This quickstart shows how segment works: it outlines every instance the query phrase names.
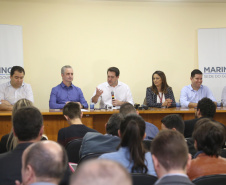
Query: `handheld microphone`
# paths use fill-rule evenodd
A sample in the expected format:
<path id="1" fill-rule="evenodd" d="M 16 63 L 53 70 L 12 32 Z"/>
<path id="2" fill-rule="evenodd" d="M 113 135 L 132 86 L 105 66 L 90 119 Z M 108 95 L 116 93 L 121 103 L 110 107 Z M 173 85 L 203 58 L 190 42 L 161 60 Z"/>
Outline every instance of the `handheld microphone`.
<path id="1" fill-rule="evenodd" d="M 115 99 L 114 94 L 114 93 L 115 92 L 111 91 L 112 100 L 114 100 Z M 113 107 L 115 107 L 114 105 Z"/>

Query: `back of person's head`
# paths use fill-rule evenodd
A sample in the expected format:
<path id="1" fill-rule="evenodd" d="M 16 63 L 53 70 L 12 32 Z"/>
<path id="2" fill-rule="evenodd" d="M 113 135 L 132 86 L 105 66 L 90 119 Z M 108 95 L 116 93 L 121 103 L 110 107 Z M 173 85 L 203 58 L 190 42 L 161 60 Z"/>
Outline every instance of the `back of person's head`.
<path id="1" fill-rule="evenodd" d="M 72 176 L 70 181 L 70 185 L 132 185 L 132 182 L 131 177 L 125 168 L 118 163 L 117 163 L 113 161 L 100 159 L 101 160 L 90 160 L 84 163 L 76 169 L 76 171 Z"/>
<path id="2" fill-rule="evenodd" d="M 192 78 L 195 77 L 196 74 L 202 74 L 200 75 L 204 74 L 198 69 L 194 69 L 191 73 L 191 76 Z"/>
<path id="3" fill-rule="evenodd" d="M 201 110 L 200 111 L 202 117 L 213 118 L 216 112 L 216 106 L 212 100 L 208 98 L 203 98 L 200 100 L 199 101 L 197 105 L 197 110 Z"/>
<path id="4" fill-rule="evenodd" d="M 81 109 L 79 104 L 74 102 L 70 102 L 66 104 L 65 105 L 63 108 L 63 115 L 68 116 L 71 120 L 73 119 L 80 118 L 81 120 Z"/>
<path id="5" fill-rule="evenodd" d="M 194 131 L 192 136 L 196 144 L 197 148 L 198 151 L 202 151 L 206 154 L 210 156 L 214 156 L 214 155 L 218 156 L 220 154 L 222 146 L 224 145 L 225 141 L 226 130 L 225 129 L 220 123 L 214 122 L 207 118 L 202 118 L 204 119 L 200 119 L 195 125 Z"/>
<path id="6" fill-rule="evenodd" d="M 109 134 L 116 136 L 118 136 L 118 131 L 120 127 L 121 121 L 122 123 L 123 118 L 122 114 L 118 113 L 116 113 L 112 115 L 109 119 L 106 125 L 106 132 Z"/>
<path id="7" fill-rule="evenodd" d="M 110 67 L 109 69 L 108 67 L 107 74 L 110 70 L 110 72 L 115 72 L 115 76 L 118 77 L 120 74 L 120 72 L 118 68 L 116 67 Z"/>
<path id="8" fill-rule="evenodd" d="M 153 139 L 151 146 L 151 152 L 157 159 L 164 169 L 168 172 L 171 170 L 184 170 L 186 166 L 188 159 L 188 148 L 185 140 L 183 135 L 177 131 L 167 129 L 159 132 L 157 136 Z"/>
<path id="9" fill-rule="evenodd" d="M 182 118 L 179 114 L 172 114 L 165 116 L 161 121 L 164 126 L 169 129 L 173 129 L 174 128 L 181 133 L 184 134 L 184 129 L 185 127 L 184 122 Z"/>
<path id="10" fill-rule="evenodd" d="M 63 147 L 62 147 L 57 143 L 53 141 L 42 141 L 31 144 L 24 152 L 22 161 L 23 165 L 22 170 L 23 181 L 25 177 L 23 175 L 24 170 L 29 169 L 28 166 L 32 166 L 31 167 L 34 172 L 36 178 L 36 182 L 53 182 L 55 181 L 59 183 L 59 182 L 63 176 L 66 170 L 68 161 L 67 160 L 67 155 Z"/>
<path id="11" fill-rule="evenodd" d="M 13 117 L 13 128 L 18 140 L 23 141 L 29 141 L 35 139 L 37 139 L 40 135 L 40 131 L 43 125 L 43 117 L 40 111 L 36 108 L 32 106 L 28 106 L 30 107 L 25 107 L 18 109 Z"/>
<path id="12" fill-rule="evenodd" d="M 23 73 L 25 76 L 25 69 L 24 71 L 23 67 L 19 66 L 14 66 L 11 68 L 10 74 L 11 78 L 14 74 L 16 70 L 17 71 L 20 73 Z"/>
<path id="13" fill-rule="evenodd" d="M 13 105 L 12 114 L 12 119 L 13 121 L 13 117 L 16 111 L 21 108 L 24 107 L 32 106 L 34 104 L 29 100 L 25 99 L 21 99 L 19 100 Z M 13 149 L 18 145 L 18 141 L 17 136 L 16 138 L 13 134 L 13 130 L 12 128 L 8 138 L 7 143 L 7 145 L 6 146 L 8 151 Z"/>
<path id="14" fill-rule="evenodd" d="M 61 70 L 61 74 L 64 74 L 65 73 L 65 69 L 69 68 L 73 68 L 69 65 L 66 65 L 62 67 Z"/>
<path id="15" fill-rule="evenodd" d="M 121 147 L 128 147 L 128 148 L 130 152 L 130 161 L 131 161 L 135 162 L 132 168 L 132 172 L 138 171 L 142 173 L 146 173 L 147 172 L 147 168 L 145 164 L 144 165 L 145 155 L 145 150 L 142 143 L 143 139 L 145 136 L 145 129 L 146 127 L 145 122 L 141 116 L 134 114 L 128 114 L 122 122 L 120 126 L 121 143 L 120 144 Z"/>
<path id="16" fill-rule="evenodd" d="M 12 118 L 13 116 L 17 110 L 23 107 L 33 106 L 33 103 L 29 100 L 24 98 L 19 100 L 13 105 L 12 114 Z"/>
<path id="17" fill-rule="evenodd" d="M 125 103 L 121 105 L 120 108 L 119 112 L 124 116 L 122 117 L 125 117 L 129 114 L 136 114 L 136 110 L 132 104 L 128 103 Z"/>

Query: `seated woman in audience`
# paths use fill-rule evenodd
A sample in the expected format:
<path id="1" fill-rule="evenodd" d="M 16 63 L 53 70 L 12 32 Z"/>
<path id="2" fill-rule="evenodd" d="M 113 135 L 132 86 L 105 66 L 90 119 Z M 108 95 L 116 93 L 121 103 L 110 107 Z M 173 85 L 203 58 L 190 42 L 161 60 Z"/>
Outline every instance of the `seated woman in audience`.
<path id="1" fill-rule="evenodd" d="M 165 74 L 161 71 L 155 71 L 152 76 L 152 86 L 147 88 L 146 93 L 146 102 L 147 106 L 152 107 L 159 107 L 157 108 L 164 107 L 174 107 L 175 105 L 175 100 L 173 92 L 171 87 L 169 87 L 167 83 Z"/>
<path id="2" fill-rule="evenodd" d="M 226 158 L 224 158 L 220 157 L 221 150 L 223 145 L 224 145 L 226 138 L 225 139 L 226 132 L 225 128 L 223 126 L 216 122 L 214 122 L 207 118 L 203 118 L 196 123 L 194 131 L 192 136 L 195 142 L 195 147 L 198 151 L 191 162 L 190 168 L 188 168 L 188 172 L 187 173 L 191 181 L 199 177 L 209 175 L 221 174 L 225 174 L 226 172 Z"/>
<path id="3" fill-rule="evenodd" d="M 120 139 L 121 137 L 121 142 L 119 148 L 117 152 L 108 153 L 104 154 L 99 157 L 101 159 L 107 159 L 115 161 L 121 164 L 131 173 L 145 173 L 150 174 L 156 176 L 156 172 L 155 172 L 152 159 L 151 154 L 150 152 L 146 152 L 143 146 L 142 141 L 145 137 L 145 122 L 141 116 L 135 114 L 131 114 L 127 116 L 126 116 L 125 120 L 121 122 L 119 133 Z"/>
<path id="4" fill-rule="evenodd" d="M 2 153 L 12 150 L 17 146 L 18 142 L 17 137 L 15 137 L 13 133 L 13 130 L 12 127 L 10 133 L 3 136 L 2 136 L 0 144 L 0 153 Z M 21 99 L 19 100 L 14 104 L 12 112 L 12 119 L 13 121 L 13 117 L 15 113 L 18 109 L 23 108 L 21 107 L 33 106 L 33 103 L 29 100 L 25 99 Z M 43 138 L 45 137 L 44 135 Z"/>

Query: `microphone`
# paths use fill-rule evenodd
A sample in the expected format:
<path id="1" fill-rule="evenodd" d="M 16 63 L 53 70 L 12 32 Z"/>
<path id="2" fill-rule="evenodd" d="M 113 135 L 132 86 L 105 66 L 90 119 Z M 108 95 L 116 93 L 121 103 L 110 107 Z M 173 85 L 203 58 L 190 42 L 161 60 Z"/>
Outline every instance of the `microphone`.
<path id="1" fill-rule="evenodd" d="M 115 92 L 111 91 L 112 100 L 114 100 L 115 99 L 114 94 L 114 93 Z M 114 105 L 113 107 L 115 107 Z"/>

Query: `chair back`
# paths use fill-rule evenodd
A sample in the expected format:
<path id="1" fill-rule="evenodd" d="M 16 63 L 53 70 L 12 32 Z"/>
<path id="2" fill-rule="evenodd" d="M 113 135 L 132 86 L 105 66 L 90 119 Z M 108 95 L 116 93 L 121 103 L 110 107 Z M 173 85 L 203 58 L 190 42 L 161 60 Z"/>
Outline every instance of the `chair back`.
<path id="1" fill-rule="evenodd" d="M 212 175 L 204 176 L 197 178 L 192 181 L 195 185 L 225 185 L 226 183 L 226 174 L 218 174 L 216 175 Z"/>
<path id="2" fill-rule="evenodd" d="M 220 156 L 226 158 L 226 148 L 225 148 L 221 150 L 221 152 Z"/>
<path id="3" fill-rule="evenodd" d="M 133 184 L 134 185 L 155 185 L 153 184 L 157 181 L 157 177 L 152 175 L 139 173 L 131 173 Z"/>
<path id="4" fill-rule="evenodd" d="M 105 153 L 91 153 L 89 154 L 88 154 L 84 156 L 79 160 L 78 165 L 79 165 L 83 162 L 91 159 L 95 159 L 99 157 L 101 155 Z"/>
<path id="5" fill-rule="evenodd" d="M 146 150 L 150 151 L 151 145 L 152 140 L 143 140 L 142 143 L 143 141 L 143 145 Z"/>
<path id="6" fill-rule="evenodd" d="M 65 147 L 68 157 L 68 161 L 74 163 L 78 163 L 80 158 L 79 157 L 79 153 L 82 142 L 82 138 L 77 139 L 71 140 L 70 143 L 69 141 Z"/>

